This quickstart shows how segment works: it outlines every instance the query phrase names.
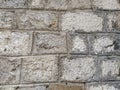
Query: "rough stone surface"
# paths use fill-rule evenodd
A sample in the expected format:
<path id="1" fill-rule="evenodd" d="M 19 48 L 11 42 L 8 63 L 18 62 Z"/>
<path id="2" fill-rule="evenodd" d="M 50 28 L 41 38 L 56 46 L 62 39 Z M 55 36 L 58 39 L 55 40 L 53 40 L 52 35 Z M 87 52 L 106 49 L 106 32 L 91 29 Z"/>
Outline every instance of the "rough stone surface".
<path id="1" fill-rule="evenodd" d="M 66 48 L 66 34 L 64 33 L 50 32 L 36 32 L 34 35 L 35 38 L 34 43 L 34 47 L 33 54 L 37 54 L 52 53 L 66 53 L 67 49 Z"/>
<path id="2" fill-rule="evenodd" d="M 60 22 L 62 22 L 61 26 L 63 31 L 74 31 L 89 32 L 93 32 L 102 31 L 102 21 L 103 21 L 102 17 L 100 17 L 97 15 L 91 12 L 82 12 L 74 13 L 68 12 L 62 15 L 62 21 Z"/>
<path id="3" fill-rule="evenodd" d="M 19 58 L 12 58 L 0 57 L 0 84 L 15 84 L 19 83 L 20 76 L 19 78 L 20 75 L 20 71 L 21 61 Z"/>
<path id="4" fill-rule="evenodd" d="M 33 86 L 6 86 L 2 87 L 1 85 L 0 90 L 46 90 L 46 87 L 45 86 L 35 85 L 37 86 L 33 85 L 35 86 L 31 85 Z"/>
<path id="5" fill-rule="evenodd" d="M 111 13 L 107 15 L 108 20 L 107 23 L 107 24 L 109 31 L 114 31 L 119 32 L 120 30 L 120 17 L 119 13 Z"/>
<path id="6" fill-rule="evenodd" d="M 101 79 L 104 80 L 120 80 L 120 58 L 118 57 L 101 57 L 99 58 L 100 64 L 99 64 L 101 68 Z"/>
<path id="7" fill-rule="evenodd" d="M 4 28 L 8 29 L 12 29 L 16 27 L 16 25 L 15 12 L 13 11 L 4 11 L 0 10 L 0 29 L 4 29 Z"/>
<path id="8" fill-rule="evenodd" d="M 78 56 L 74 56 L 70 58 L 71 59 L 65 57 L 63 58 L 62 59 L 62 72 L 61 79 L 64 81 L 76 81 L 74 82 L 78 81 L 82 82 L 87 81 L 91 81 L 99 78 L 97 77 L 96 76 L 97 68 L 96 64 L 97 66 L 97 61 L 95 57 L 87 56 L 81 56 L 83 57 Z"/>
<path id="9" fill-rule="evenodd" d="M 23 63 L 22 70 L 23 68 L 22 73 L 22 81 L 23 83 L 38 82 L 45 82 L 56 81 L 58 77 L 58 65 L 57 67 L 58 63 L 58 59 L 57 56 L 48 55 L 44 55 L 42 56 L 38 56 L 38 57 L 36 56 L 23 58 Z"/>
<path id="10" fill-rule="evenodd" d="M 0 8 L 25 8 L 27 4 L 26 1 L 28 0 L 0 0 Z"/>
<path id="11" fill-rule="evenodd" d="M 118 0 L 92 0 L 93 6 L 95 8 L 109 10 L 120 10 L 120 1 Z"/>
<path id="12" fill-rule="evenodd" d="M 87 85 L 87 89 L 85 90 L 120 90 L 120 86 L 119 82 L 114 82 L 116 83 L 101 83 L 103 84 L 99 83 L 92 83 L 94 84 L 91 83 Z"/>
<path id="13" fill-rule="evenodd" d="M 68 46 L 69 50 L 69 53 L 79 53 L 83 54 L 88 53 L 88 48 L 87 35 L 83 34 L 77 34 L 79 33 L 73 34 L 69 33 L 71 34 L 66 35 L 68 36 L 68 40 L 67 40 L 69 47 Z"/>
<path id="14" fill-rule="evenodd" d="M 31 49 L 31 34 L 32 36 L 31 32 L 26 33 L 28 32 L 22 32 L 8 31 L 0 31 L 0 55 L 9 55 L 13 56 L 16 55 L 28 55 L 30 53 Z"/>
<path id="15" fill-rule="evenodd" d="M 20 87 L 14 90 L 47 90 L 45 86 L 27 86 L 23 87 Z"/>
<path id="16" fill-rule="evenodd" d="M 29 0 L 30 4 L 29 6 L 32 8 L 38 8 L 43 9 L 41 8 L 50 9 L 63 9 L 61 10 L 72 9 L 78 8 L 81 9 L 86 9 L 91 8 L 91 5 L 90 0 Z"/>
<path id="17" fill-rule="evenodd" d="M 36 11 L 28 11 L 24 12 L 26 11 L 20 11 L 22 12 L 18 12 L 19 20 L 19 29 L 39 29 L 43 30 L 41 29 L 46 30 L 56 30 L 58 25 L 57 26 L 58 22 L 58 15 L 57 14 L 53 12 L 49 12 L 41 11 L 42 12 L 38 11 L 40 12 Z"/>
<path id="18" fill-rule="evenodd" d="M 90 52 L 96 54 L 101 54 L 105 55 L 110 54 L 119 54 L 119 45 L 118 40 L 119 42 L 119 36 L 118 38 L 116 34 L 93 34 L 95 35 L 91 35 L 89 41 L 91 42 L 90 45 Z"/>

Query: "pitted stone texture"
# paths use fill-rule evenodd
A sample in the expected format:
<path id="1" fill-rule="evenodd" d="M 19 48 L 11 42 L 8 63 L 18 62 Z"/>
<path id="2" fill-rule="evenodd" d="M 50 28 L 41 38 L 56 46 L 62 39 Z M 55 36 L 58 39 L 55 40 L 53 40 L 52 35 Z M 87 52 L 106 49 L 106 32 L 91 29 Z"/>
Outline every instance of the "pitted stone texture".
<path id="1" fill-rule="evenodd" d="M 12 29 L 16 27 L 16 23 L 15 12 L 13 11 L 4 11 L 0 10 L 0 29 L 5 29 L 3 28 L 7 29 L 5 28 L 9 29 Z"/>
<path id="2" fill-rule="evenodd" d="M 86 90 L 120 90 L 120 83 L 118 82 L 114 82 L 116 83 L 101 83 L 103 84 L 99 83 L 94 83 L 92 84 L 93 83 L 87 84 Z"/>
<path id="3" fill-rule="evenodd" d="M 19 55 L 28 55 L 30 53 L 31 49 L 31 41 L 32 33 L 30 32 L 21 32 L 7 31 L 0 31 L 0 44 L 1 42 L 0 47 L 0 55 L 12 55 L 10 56 Z"/>
<path id="4" fill-rule="evenodd" d="M 120 10 L 120 1 L 118 0 L 92 0 L 93 6 L 93 8 L 97 9 L 96 8 L 100 9 L 111 10 Z"/>
<path id="5" fill-rule="evenodd" d="M 19 79 L 20 77 L 19 78 L 20 74 L 20 70 L 21 62 L 20 58 L 11 58 L 13 57 L 9 58 L 1 57 L 0 60 L 0 84 L 15 84 L 19 83 Z"/>
<path id="6" fill-rule="evenodd" d="M 68 12 L 62 15 L 62 21 L 60 22 L 62 22 L 61 26 L 63 31 L 73 31 L 88 32 L 93 32 L 102 31 L 102 24 L 103 20 L 102 17 L 101 17 L 97 15 L 92 12 L 84 12 L 74 13 Z"/>
<path id="7" fill-rule="evenodd" d="M 36 32 L 34 35 L 35 38 L 34 43 L 34 47 L 33 54 L 37 54 L 52 53 L 66 53 L 67 52 L 66 45 L 66 35 L 67 34 L 63 33 L 58 32 L 60 33 L 56 32 Z"/>
<path id="8" fill-rule="evenodd" d="M 70 33 L 66 36 L 69 36 L 67 38 L 68 40 L 67 41 L 68 43 L 69 53 L 82 53 L 83 54 L 88 53 L 88 48 L 87 35 L 83 34 L 74 33 L 76 34 L 74 34 Z"/>
<path id="9" fill-rule="evenodd" d="M 118 41 L 117 38 L 118 38 L 117 34 L 93 34 L 95 35 L 90 35 L 89 39 L 90 37 L 89 42 L 90 40 L 90 52 L 94 54 L 101 54 L 105 55 L 112 54 L 119 54 L 119 43 L 116 42 Z"/>
<path id="10" fill-rule="evenodd" d="M 46 87 L 45 86 L 33 85 L 31 86 L 2 86 L 1 85 L 0 90 L 46 90 Z"/>
<path id="11" fill-rule="evenodd" d="M 45 86 L 22 86 L 24 87 L 19 87 L 14 90 L 47 90 Z"/>
<path id="12" fill-rule="evenodd" d="M 62 58 L 62 67 L 61 65 L 62 71 L 61 80 L 64 81 L 71 81 L 76 82 L 80 81 L 81 82 L 90 81 L 97 80 L 99 77 L 95 74 L 97 74 L 97 61 L 95 57 L 89 56 L 74 56 L 70 58 L 63 57 L 65 58 Z"/>
<path id="13" fill-rule="evenodd" d="M 22 29 L 34 29 L 49 30 L 57 30 L 58 22 L 58 15 L 57 14 L 53 12 L 41 11 L 42 12 L 38 11 L 28 11 L 24 12 L 26 11 L 20 11 L 22 12 L 18 12 L 19 20 L 19 28 Z"/>
<path id="14" fill-rule="evenodd" d="M 69 9 L 73 9 L 77 8 L 82 9 L 86 9 L 91 8 L 91 5 L 90 0 L 29 0 L 29 4 L 30 2 L 29 6 L 32 8 L 38 8 L 42 9 L 40 8 L 51 9 L 60 9 L 64 10 Z"/>
<path id="15" fill-rule="evenodd" d="M 100 64 L 99 64 L 101 68 L 101 79 L 104 80 L 120 80 L 120 57 L 100 57 L 99 60 Z"/>
<path id="16" fill-rule="evenodd" d="M 26 6 L 27 5 L 26 0 L 0 0 L 0 8 L 25 8 Z"/>
<path id="17" fill-rule="evenodd" d="M 58 63 L 58 59 L 57 56 L 48 55 L 44 55 L 44 56 L 29 57 L 23 58 L 22 74 L 22 82 L 25 83 L 40 82 L 45 82 L 56 81 L 58 77 L 58 65 L 57 67 Z"/>
<path id="18" fill-rule="evenodd" d="M 120 30 L 120 14 L 119 16 L 120 13 L 111 13 L 107 15 L 108 20 L 107 23 L 108 28 L 110 31 L 114 31 L 119 32 Z"/>

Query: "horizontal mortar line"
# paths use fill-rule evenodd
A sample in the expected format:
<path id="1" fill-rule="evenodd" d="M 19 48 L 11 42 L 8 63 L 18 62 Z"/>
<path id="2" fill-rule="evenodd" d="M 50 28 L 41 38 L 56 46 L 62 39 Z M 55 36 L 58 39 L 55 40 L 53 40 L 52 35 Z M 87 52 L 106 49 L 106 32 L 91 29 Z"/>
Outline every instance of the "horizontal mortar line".
<path id="1" fill-rule="evenodd" d="M 45 86 L 46 85 L 58 83 L 58 82 L 33 82 L 35 83 L 28 83 L 14 84 L 1 84 L 0 86 L 32 86 L 36 85 Z M 95 83 L 119 83 L 120 81 L 120 80 L 111 80 L 109 81 L 93 81 L 79 82 L 68 82 L 67 80 L 68 85 L 69 83 L 72 84 L 82 84 Z M 59 82 L 60 83 L 65 84 L 67 82 Z"/>
<path id="2" fill-rule="evenodd" d="M 66 84 L 65 82 L 36 82 L 32 83 L 27 83 L 15 84 L 1 84 L 0 87 L 3 86 L 36 86 L 34 85 L 38 86 L 36 85 L 44 86 L 52 84 L 60 83 L 61 84 Z M 74 83 L 77 84 L 85 84 L 83 83 Z M 70 84 L 72 83 L 68 82 L 67 84 Z"/>
<path id="3" fill-rule="evenodd" d="M 0 84 L 0 86 L 17 86 L 30 85 L 48 85 L 52 83 L 58 83 L 56 82 L 51 82 L 48 81 L 44 82 L 37 82 L 29 83 L 25 83 L 13 84 Z"/>
<path id="4" fill-rule="evenodd" d="M 83 11 L 88 10 L 92 11 L 92 8 L 81 9 L 79 8 L 67 9 L 51 9 L 39 8 L 0 8 L 0 10 L 20 10 L 18 9 L 25 10 L 30 10 L 43 11 L 55 11 L 59 12 L 64 11 L 68 11 L 79 10 Z"/>
<path id="5" fill-rule="evenodd" d="M 93 8 L 85 9 L 76 8 L 74 9 L 48 9 L 40 8 L 42 9 L 38 8 L 0 8 L 0 10 L 30 10 L 43 11 L 50 11 L 61 12 L 65 12 L 69 11 L 67 12 L 72 11 L 76 11 L 74 10 L 83 11 L 89 11 L 87 10 L 91 11 L 95 11 L 93 12 L 97 11 L 104 12 L 102 11 L 107 12 L 113 12 L 120 11 L 120 10 L 111 10 L 97 9 L 91 9 Z"/>
<path id="6" fill-rule="evenodd" d="M 120 80 L 106 80 L 102 81 L 94 81 L 84 82 L 87 83 L 120 83 Z"/>
<path id="7" fill-rule="evenodd" d="M 0 55 L 0 57 L 33 57 L 33 56 L 43 56 L 43 55 L 56 55 L 56 56 L 59 55 L 60 53 L 54 53 L 54 54 L 40 54 L 40 55 L 14 55 L 12 56 L 12 55 L 10 56 L 10 55 Z M 63 53 L 63 55 L 68 53 Z M 62 54 L 62 53 L 61 54 Z"/>
<path id="8" fill-rule="evenodd" d="M 73 53 L 67 53 L 70 55 L 83 55 L 87 56 L 85 55 L 92 56 L 120 56 L 120 55 L 114 54 L 85 54 Z"/>
<path id="9" fill-rule="evenodd" d="M 101 82 L 105 83 L 106 81 L 106 83 L 113 82 L 120 82 L 120 80 L 102 80 L 104 81 L 100 80 L 96 80 L 94 81 L 60 81 L 62 82 L 75 83 L 91 83 L 96 82 L 97 83 Z"/>
<path id="10" fill-rule="evenodd" d="M 104 12 L 102 11 L 107 12 L 114 12 L 118 11 L 119 13 L 120 10 L 111 10 L 97 9 L 91 9 L 93 8 L 87 9 L 78 9 L 80 8 L 72 9 L 63 10 L 65 9 L 61 10 L 63 9 L 59 10 L 61 9 L 46 9 L 32 8 L 0 8 L 0 10 L 30 10 L 43 11 L 50 11 L 61 12 L 65 12 L 69 11 L 67 12 L 72 11 L 76 11 L 74 10 L 83 11 L 89 11 L 87 10 L 95 12 L 96 11 Z"/>
<path id="11" fill-rule="evenodd" d="M 10 58 L 15 57 L 13 58 L 17 57 L 15 58 L 19 57 L 18 58 L 31 57 L 44 56 L 50 55 L 53 56 L 51 55 L 56 56 L 60 56 L 58 55 L 62 56 L 60 55 L 65 56 L 69 56 L 67 55 L 74 56 L 93 56 L 100 57 L 99 55 L 95 55 L 94 54 L 92 55 L 93 54 L 89 55 L 85 54 L 87 55 L 79 54 L 80 55 L 76 54 L 72 54 L 64 53 L 66 54 L 61 54 L 55 53 L 57 54 L 47 54 L 35 55 L 23 55 L 19 56 L 21 55 L 17 56 L 18 55 L 14 56 L 10 56 L 4 55 L 0 55 L 0 57 L 7 57 L 5 58 L 9 57 L 7 58 L 12 57 Z M 104 56 L 112 56 L 110 57 L 120 56 L 120 55 L 101 55 L 101 57 Z"/>
<path id="12" fill-rule="evenodd" d="M 27 32 L 31 31 L 44 32 L 44 31 L 47 32 L 47 31 L 50 32 L 64 32 L 70 34 L 68 33 L 72 33 L 73 32 L 69 32 L 62 30 L 53 30 L 39 29 L 0 29 L 0 31 L 27 31 Z M 101 34 L 99 33 L 103 34 L 101 33 L 107 34 L 107 33 L 120 34 L 120 31 L 116 32 L 75 32 L 73 33 L 84 34 Z"/>
<path id="13" fill-rule="evenodd" d="M 15 31 L 48 31 L 51 32 L 49 31 L 54 32 L 60 32 L 62 30 L 53 30 L 41 29 L 0 29 L 0 31 L 8 31 L 6 30 Z"/>

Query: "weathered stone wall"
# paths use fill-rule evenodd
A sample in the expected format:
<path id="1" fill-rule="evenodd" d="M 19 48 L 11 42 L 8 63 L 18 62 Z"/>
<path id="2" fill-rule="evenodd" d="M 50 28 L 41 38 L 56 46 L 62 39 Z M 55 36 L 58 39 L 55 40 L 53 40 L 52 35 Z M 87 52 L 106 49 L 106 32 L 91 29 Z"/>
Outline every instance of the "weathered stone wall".
<path id="1" fill-rule="evenodd" d="M 49 85 L 59 83 L 70 85 L 77 85 L 81 87 L 81 90 L 120 90 L 120 0 L 0 0 L 0 90 L 49 90 Z"/>

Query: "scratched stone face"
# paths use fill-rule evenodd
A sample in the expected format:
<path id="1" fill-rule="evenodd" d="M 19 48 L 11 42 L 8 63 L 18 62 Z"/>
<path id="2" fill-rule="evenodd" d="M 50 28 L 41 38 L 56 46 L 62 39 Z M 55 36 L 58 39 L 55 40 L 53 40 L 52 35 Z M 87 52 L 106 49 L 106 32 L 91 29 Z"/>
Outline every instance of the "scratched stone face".
<path id="1" fill-rule="evenodd" d="M 54 33 L 50 32 L 52 33 L 48 32 L 37 32 L 34 34 L 35 40 L 34 41 L 34 45 L 33 54 L 37 55 L 41 54 L 50 53 L 66 53 L 67 52 L 66 43 L 66 34 L 64 33 L 60 33 L 56 32 Z"/>

